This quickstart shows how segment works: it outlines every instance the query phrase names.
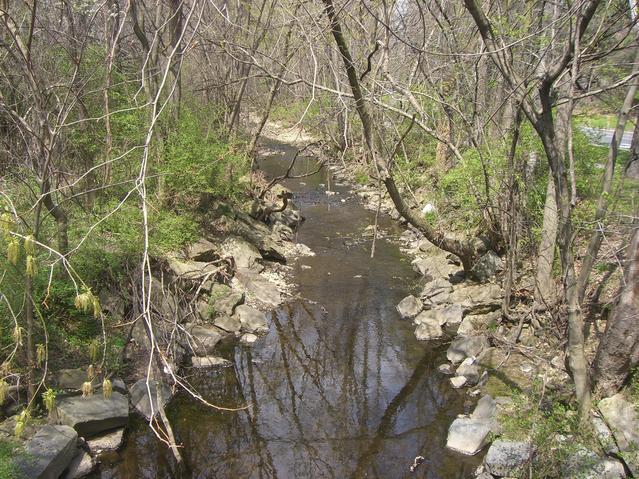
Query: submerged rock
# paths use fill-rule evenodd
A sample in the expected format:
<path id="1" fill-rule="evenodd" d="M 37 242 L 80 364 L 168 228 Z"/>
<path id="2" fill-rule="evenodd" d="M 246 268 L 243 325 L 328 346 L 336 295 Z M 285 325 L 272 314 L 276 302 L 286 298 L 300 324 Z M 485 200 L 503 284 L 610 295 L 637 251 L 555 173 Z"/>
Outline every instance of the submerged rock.
<path id="1" fill-rule="evenodd" d="M 87 445 L 92 455 L 97 455 L 106 452 L 115 451 L 119 449 L 123 443 L 124 432 L 125 428 L 121 428 L 112 432 L 96 437 L 87 440 Z"/>
<path id="2" fill-rule="evenodd" d="M 78 479 L 86 476 L 93 471 L 97 464 L 95 460 L 86 452 L 78 448 L 75 455 L 65 472 L 63 479 Z"/>
<path id="3" fill-rule="evenodd" d="M 459 376 L 466 377 L 468 385 L 473 385 L 477 384 L 480 378 L 481 371 L 474 357 L 468 357 L 460 364 L 456 371 L 456 375 Z"/>
<path id="4" fill-rule="evenodd" d="M 101 395 L 97 394 L 86 397 L 75 396 L 60 399 L 56 407 L 56 416 L 59 423 L 72 427 L 82 436 L 89 437 L 97 435 L 105 431 L 125 426 L 128 424 L 129 406 L 127 398 L 118 392 L 113 392 L 108 400 Z"/>
<path id="5" fill-rule="evenodd" d="M 402 300 L 397 306 L 396 308 L 400 315 L 402 319 L 411 319 L 421 312 L 423 308 L 421 301 L 412 295 L 409 295 Z"/>
<path id="6" fill-rule="evenodd" d="M 76 455 L 78 434 L 73 428 L 65 425 L 45 425 L 25 445 L 24 455 L 19 455 L 15 460 L 15 464 L 20 473 L 20 477 L 33 479 L 46 478 L 59 478 Z"/>

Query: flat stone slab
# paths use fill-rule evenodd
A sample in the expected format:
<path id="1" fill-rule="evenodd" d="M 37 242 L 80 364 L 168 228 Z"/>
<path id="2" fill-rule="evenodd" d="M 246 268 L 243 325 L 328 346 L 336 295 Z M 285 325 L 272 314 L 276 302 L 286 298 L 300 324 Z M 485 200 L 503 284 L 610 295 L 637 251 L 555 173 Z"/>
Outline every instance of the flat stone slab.
<path id="1" fill-rule="evenodd" d="M 491 421 L 482 419 L 462 418 L 456 418 L 449 428 L 446 446 L 447 448 L 465 455 L 474 455 L 480 451 L 489 441 L 489 436 L 492 430 L 492 425 Z"/>
<path id="2" fill-rule="evenodd" d="M 117 392 L 113 392 L 109 399 L 105 399 L 102 395 L 95 394 L 88 397 L 75 396 L 61 399 L 56 408 L 56 415 L 60 423 L 74 428 L 80 436 L 89 437 L 97 435 L 105 431 L 126 426 L 128 422 L 129 410 L 127 397 Z"/>
<path id="3" fill-rule="evenodd" d="M 69 465 L 64 475 L 64 479 L 79 479 L 86 476 L 91 473 L 96 466 L 96 462 L 94 460 L 88 453 L 80 449 L 76 449 L 76 454 Z"/>
<path id="4" fill-rule="evenodd" d="M 281 295 L 276 284 L 262 276 L 250 270 L 240 268 L 236 272 L 235 277 L 243 289 L 246 290 L 250 297 L 252 297 L 263 303 L 273 306 L 279 306 L 282 302 Z"/>
<path id="5" fill-rule="evenodd" d="M 223 336 L 222 332 L 217 327 L 208 325 L 195 325 L 186 328 L 191 336 L 189 343 L 194 354 L 198 356 L 206 356 L 211 354 L 214 350 L 217 344 L 222 340 Z"/>
<path id="6" fill-rule="evenodd" d="M 224 368 L 232 366 L 231 361 L 220 357 L 213 356 L 209 356 L 201 357 L 194 356 L 191 358 L 193 367 L 198 368 Z"/>
<path id="7" fill-rule="evenodd" d="M 76 455 L 78 434 L 73 428 L 65 425 L 45 425 L 37 432 L 33 438 L 26 443 L 24 454 L 17 457 L 15 463 L 22 476 L 29 479 L 56 479 L 61 476 Z"/>
<path id="8" fill-rule="evenodd" d="M 423 304 L 419 299 L 412 295 L 409 295 L 402 300 L 396 307 L 396 308 L 402 319 L 411 319 L 421 312 L 423 308 Z"/>

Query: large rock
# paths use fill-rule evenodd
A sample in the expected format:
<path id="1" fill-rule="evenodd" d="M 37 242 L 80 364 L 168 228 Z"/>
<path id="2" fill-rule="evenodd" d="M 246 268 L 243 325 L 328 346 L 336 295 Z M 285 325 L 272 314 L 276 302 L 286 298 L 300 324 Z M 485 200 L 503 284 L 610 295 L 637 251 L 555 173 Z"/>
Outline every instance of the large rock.
<path id="1" fill-rule="evenodd" d="M 237 315 L 233 316 L 219 316 L 215 319 L 213 325 L 229 333 L 237 334 L 241 329 L 241 323 L 238 316 Z"/>
<path id="2" fill-rule="evenodd" d="M 87 445 L 92 455 L 98 455 L 104 452 L 116 451 L 123 445 L 124 431 L 124 427 L 97 437 L 92 438 L 87 440 Z"/>
<path id="3" fill-rule="evenodd" d="M 479 452 L 489 441 L 489 437 L 492 429 L 490 421 L 484 419 L 462 418 L 456 418 L 449 428 L 446 447 L 457 452 L 467 455 L 473 455 Z"/>
<path id="4" fill-rule="evenodd" d="M 502 294 L 500 286 L 494 283 L 476 284 L 466 282 L 457 285 L 453 288 L 453 292 L 448 296 L 448 302 L 460 305 L 466 313 L 476 314 L 487 313 L 499 309 L 502 301 Z"/>
<path id="5" fill-rule="evenodd" d="M 61 369 L 54 373 L 51 378 L 52 384 L 56 389 L 71 392 L 80 393 L 83 383 L 88 380 L 87 374 L 87 370 L 82 368 L 75 368 L 73 369 Z"/>
<path id="6" fill-rule="evenodd" d="M 635 476 L 639 476 L 639 422 L 637 414 L 633 404 L 627 401 L 622 394 L 619 393 L 611 397 L 601 400 L 598 404 L 598 408 L 602 415 L 604 420 L 611 430 L 617 444 L 627 465 Z"/>
<path id="7" fill-rule="evenodd" d="M 414 321 L 417 326 L 415 331 L 415 335 L 418 340 L 432 340 L 440 338 L 444 335 L 444 333 L 439 323 L 438 319 L 428 314 L 428 312 L 424 311 L 417 316 Z"/>
<path id="8" fill-rule="evenodd" d="M 96 466 L 95 460 L 86 452 L 81 449 L 77 448 L 76 453 L 74 457 L 65 472 L 64 479 L 78 479 L 86 476 L 91 473 Z"/>
<path id="9" fill-rule="evenodd" d="M 478 402 L 472 414 L 471 413 L 471 418 L 476 419 L 481 419 L 494 420 L 497 410 L 497 404 L 495 400 L 489 395 L 484 395 Z"/>
<path id="10" fill-rule="evenodd" d="M 478 356 L 483 350 L 489 347 L 489 341 L 483 336 L 467 336 L 465 337 L 458 337 L 452 342 L 447 351 L 447 359 L 454 363 L 460 363 L 466 358 Z"/>
<path id="11" fill-rule="evenodd" d="M 263 303 L 273 306 L 279 306 L 282 302 L 281 295 L 276 284 L 266 278 L 247 269 L 239 269 L 236 273 L 235 277 L 243 289 L 247 292 L 249 296 L 254 298 Z"/>
<path id="12" fill-rule="evenodd" d="M 476 385 L 479 381 L 481 372 L 475 358 L 469 357 L 462 362 L 456 370 L 456 376 L 461 376 L 467 378 L 467 385 Z"/>
<path id="13" fill-rule="evenodd" d="M 195 261 L 183 261 L 175 257 L 168 257 L 168 265 L 175 275 L 181 279 L 196 281 L 194 280 L 200 280 L 209 275 L 217 269 L 216 265 L 210 263 Z"/>
<path id="14" fill-rule="evenodd" d="M 219 357 L 213 356 L 209 356 L 201 357 L 193 356 L 191 360 L 192 360 L 192 366 L 196 368 L 223 368 L 232 366 L 232 364 L 229 360 Z"/>
<path id="15" fill-rule="evenodd" d="M 241 326 L 241 331 L 247 333 L 259 334 L 268 332 L 269 328 L 267 319 L 265 314 L 254 308 L 245 305 L 241 305 L 236 308 L 236 314 L 239 319 Z"/>
<path id="16" fill-rule="evenodd" d="M 244 294 L 241 292 L 232 290 L 231 288 L 226 285 L 221 284 L 217 284 L 211 288 L 209 303 L 209 305 L 215 315 L 224 315 L 231 316 L 234 312 L 236 306 L 243 303 L 244 299 Z"/>
<path id="17" fill-rule="evenodd" d="M 127 425 L 129 412 L 128 401 L 125 396 L 117 392 L 113 392 L 108 400 L 100 394 L 96 394 L 86 397 L 78 396 L 63 398 L 58 402 L 55 413 L 59 423 L 73 427 L 82 437 L 91 437 L 106 431 Z"/>
<path id="18" fill-rule="evenodd" d="M 193 260 L 203 262 L 210 262 L 214 261 L 218 259 L 218 246 L 206 239 L 202 238 L 195 243 L 189 246 L 187 250 L 188 257 Z"/>
<path id="19" fill-rule="evenodd" d="M 220 329 L 214 326 L 206 325 L 193 325 L 186 328 L 191 337 L 189 339 L 189 344 L 194 354 L 198 356 L 206 356 L 211 354 L 214 350 L 217 344 L 223 339 L 224 335 Z"/>
<path id="20" fill-rule="evenodd" d="M 437 278 L 425 284 L 421 294 L 421 299 L 428 305 L 434 305 L 443 303 L 447 301 L 450 294 L 453 290 L 453 286 L 447 279 Z"/>
<path id="21" fill-rule="evenodd" d="M 78 434 L 73 428 L 63 425 L 45 425 L 25 444 L 25 453 L 18 456 L 14 461 L 21 477 L 32 479 L 58 479 L 69 465 L 76 454 Z"/>
<path id="22" fill-rule="evenodd" d="M 256 220 L 249 215 L 240 211 L 235 211 L 234 218 L 224 217 L 224 225 L 229 233 L 245 239 L 247 241 L 257 247 L 264 258 L 284 262 L 286 261 L 285 249 L 282 244 L 280 239 L 274 235 L 271 229 L 263 223 Z"/>
<path id="23" fill-rule="evenodd" d="M 446 256 L 442 255 L 435 255 L 437 256 L 419 257 L 412 261 L 413 270 L 423 276 L 429 276 L 433 278 L 447 278 L 459 270 L 459 267 L 450 263 Z"/>
<path id="24" fill-rule="evenodd" d="M 623 464 L 616 459 L 607 457 L 602 458 L 595 453 L 583 447 L 578 447 L 578 450 L 567 458 L 563 465 L 563 477 L 577 478 L 582 479 L 618 479 L 627 477 Z"/>
<path id="25" fill-rule="evenodd" d="M 480 257 L 471 270 L 471 273 L 478 281 L 483 282 L 487 281 L 496 275 L 496 273 L 503 270 L 503 263 L 501 259 L 494 251 L 490 250 L 481 257 Z"/>
<path id="26" fill-rule="evenodd" d="M 146 379 L 140 379 L 130 388 L 130 401 L 135 410 L 148 420 L 149 420 L 158 413 L 160 407 L 164 408 L 171 397 L 171 392 L 167 385 L 152 379 L 148 381 L 148 386 Z M 149 390 L 151 394 L 152 401 L 149 398 Z M 158 392 L 158 386 L 160 389 Z"/>
<path id="27" fill-rule="evenodd" d="M 516 478 L 525 477 L 528 471 L 528 467 L 533 455 L 533 448 L 531 444 L 526 442 L 518 442 L 502 440 L 496 440 L 491 445 L 484 459 L 484 465 L 487 471 L 495 476 L 504 476 Z"/>
<path id="28" fill-rule="evenodd" d="M 237 268 L 242 268 L 259 272 L 264 269 L 263 265 L 261 264 L 262 256 L 257 248 L 252 244 L 239 237 L 228 237 L 220 246 L 219 250 L 221 255 L 225 257 L 232 257 Z"/>
<path id="29" fill-rule="evenodd" d="M 494 312 L 482 314 L 472 314 L 464 316 L 462 321 L 456 333 L 461 336 L 469 336 L 474 335 L 487 329 L 490 324 L 495 324 L 501 317 L 501 311 L 494 311 Z"/>
<path id="30" fill-rule="evenodd" d="M 423 310 L 423 306 L 420 300 L 412 295 L 409 295 L 402 300 L 397 306 L 396 308 L 400 315 L 402 319 L 412 319 Z"/>

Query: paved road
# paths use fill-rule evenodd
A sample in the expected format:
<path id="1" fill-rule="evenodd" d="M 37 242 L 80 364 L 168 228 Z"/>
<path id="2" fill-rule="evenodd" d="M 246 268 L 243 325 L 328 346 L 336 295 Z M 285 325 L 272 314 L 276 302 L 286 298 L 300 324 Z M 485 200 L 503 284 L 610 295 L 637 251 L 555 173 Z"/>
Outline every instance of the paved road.
<path id="1" fill-rule="evenodd" d="M 614 130 L 610 129 L 599 129 L 587 127 L 581 127 L 581 130 L 588 136 L 589 136 L 594 143 L 605 146 L 610 146 L 614 132 Z M 632 136 L 632 132 L 625 132 L 620 145 L 620 149 L 629 150 L 631 146 Z"/>

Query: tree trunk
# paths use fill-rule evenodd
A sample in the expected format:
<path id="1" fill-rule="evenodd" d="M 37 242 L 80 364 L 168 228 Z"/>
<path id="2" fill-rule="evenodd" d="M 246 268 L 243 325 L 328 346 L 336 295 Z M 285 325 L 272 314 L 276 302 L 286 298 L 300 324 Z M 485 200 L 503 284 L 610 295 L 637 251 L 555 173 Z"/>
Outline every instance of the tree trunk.
<path id="1" fill-rule="evenodd" d="M 609 197 L 612 192 L 614 174 L 615 170 L 618 151 L 625 129 L 628 116 L 633 104 L 635 95 L 637 91 L 637 82 L 633 81 L 629 87 L 622 107 L 618 114 L 616 126 L 609 149 L 607 161 L 605 168 L 603 180 L 602 190 L 598 200 L 594 221 L 595 230 L 593 232 L 583 261 L 578 283 L 579 297 L 580 304 L 583 303 L 590 275 L 603 240 L 603 226 L 602 222 L 608 210 Z M 635 58 L 635 65 L 639 64 L 639 49 Z M 634 72 L 639 71 L 635 68 Z"/>
<path id="2" fill-rule="evenodd" d="M 639 364 L 639 329 L 636 324 L 639 317 L 639 227 L 635 227 L 626 256 L 624 276 L 621 282 L 621 293 L 610 318 L 607 322 L 605 331 L 598 348 L 594 364 L 594 373 L 596 384 L 596 392 L 603 396 L 611 396 L 620 390 L 633 367 Z"/>
<path id="3" fill-rule="evenodd" d="M 635 118 L 635 126 L 632 139 L 631 147 L 628 159 L 624 169 L 624 175 L 628 178 L 636 180 L 639 180 L 639 110 Z"/>
<path id="4" fill-rule="evenodd" d="M 545 310 L 547 306 L 556 296 L 556 289 L 553 284 L 552 275 L 552 269 L 554 260 L 556 244 L 558 223 L 558 215 L 554 180 L 551 173 L 549 174 L 544 210 L 543 223 L 541 237 L 537 257 L 537 263 L 535 279 L 534 304 L 536 310 Z"/>

